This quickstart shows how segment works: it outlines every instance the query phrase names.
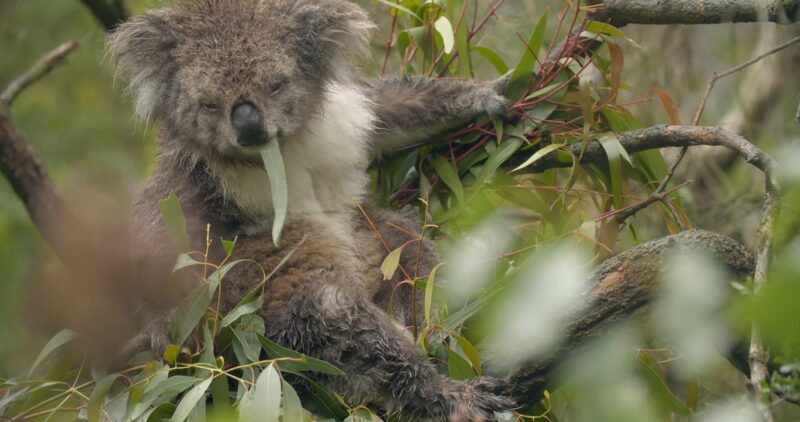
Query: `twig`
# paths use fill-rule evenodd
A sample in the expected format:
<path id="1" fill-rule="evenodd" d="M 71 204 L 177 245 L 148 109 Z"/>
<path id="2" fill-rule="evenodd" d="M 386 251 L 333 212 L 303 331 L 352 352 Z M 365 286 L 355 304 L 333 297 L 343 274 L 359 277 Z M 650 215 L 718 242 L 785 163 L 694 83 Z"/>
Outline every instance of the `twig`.
<path id="1" fill-rule="evenodd" d="M 800 37 L 796 37 L 772 49 L 726 71 L 719 74 L 715 72 L 709 80 L 705 91 L 692 122 L 694 126 L 698 125 L 710 96 L 717 81 L 742 70 L 760 61 L 769 56 L 800 42 Z M 664 202 L 664 191 L 672 179 L 677 168 L 680 164 L 688 151 L 688 146 L 685 146 L 672 164 L 667 174 L 658 186 L 649 197 L 624 212 L 617 214 L 617 220 L 621 223 L 643 209 L 654 203 L 659 201 Z M 676 221 L 683 231 L 685 228 L 682 220 L 673 210 L 672 211 Z"/>
<path id="2" fill-rule="evenodd" d="M 19 94 L 27 87 L 45 76 L 54 68 L 62 62 L 67 56 L 78 48 L 79 44 L 75 41 L 70 41 L 45 54 L 27 71 L 19 77 L 12 81 L 0 96 L 0 100 L 8 106 L 10 106 Z"/>

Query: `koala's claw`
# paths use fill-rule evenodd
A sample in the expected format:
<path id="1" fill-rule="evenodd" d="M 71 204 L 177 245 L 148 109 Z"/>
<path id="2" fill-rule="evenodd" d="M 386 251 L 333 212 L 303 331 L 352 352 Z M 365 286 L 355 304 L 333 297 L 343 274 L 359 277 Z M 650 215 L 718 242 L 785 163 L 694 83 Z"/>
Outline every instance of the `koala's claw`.
<path id="1" fill-rule="evenodd" d="M 505 384 L 501 380 L 490 377 L 480 377 L 464 384 L 464 390 L 458 402 L 454 403 L 451 413 L 448 420 L 452 422 L 483 421 L 495 420 L 495 412 L 499 412 L 511 410 L 517 407 L 515 401 L 509 398 L 501 395 L 497 392 L 503 391 Z"/>

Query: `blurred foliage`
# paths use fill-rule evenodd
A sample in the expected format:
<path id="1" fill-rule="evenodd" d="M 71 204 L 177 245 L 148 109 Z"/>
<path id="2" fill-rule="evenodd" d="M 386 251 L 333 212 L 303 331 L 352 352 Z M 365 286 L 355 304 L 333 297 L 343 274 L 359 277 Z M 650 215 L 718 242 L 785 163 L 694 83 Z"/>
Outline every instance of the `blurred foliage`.
<path id="1" fill-rule="evenodd" d="M 386 160 L 371 174 L 376 195 L 385 206 L 419 205 L 423 233 L 436 238 L 452 265 L 414 281 L 424 294 L 419 346 L 443 372 L 456 379 L 470 379 L 483 373 L 482 356 L 474 345 L 488 340 L 486 353 L 501 354 L 511 368 L 558 346 L 561 326 L 580 297 L 584 273 L 601 259 L 650 237 L 678 231 L 677 219 L 691 226 L 695 196 L 685 188 L 670 196 L 679 214 L 655 205 L 624 225 L 616 224 L 614 214 L 648 195 L 666 173 L 666 162 L 658 150 L 627 155 L 613 134 L 686 116 L 696 102 L 675 96 L 664 76 L 656 75 L 666 91 L 651 91 L 654 76 L 642 70 L 640 45 L 613 28 L 596 23 L 586 29 L 602 43 L 592 61 L 570 59 L 580 46 L 560 47 L 571 29 L 583 22 L 573 3 L 557 1 L 508 1 L 491 17 L 491 2 L 442 0 L 363 1 L 381 23 L 373 61 L 364 67 L 369 74 L 390 73 L 493 79 L 515 68 L 507 94 L 512 101 L 507 120 L 480 119 L 472 126 Z M 791 398 L 797 396 L 798 323 L 796 316 L 800 212 L 795 179 L 790 185 L 778 231 L 778 250 L 770 284 L 763 297 L 752 302 L 747 280 L 735 285 L 739 296 L 725 318 L 717 318 L 729 292 L 719 290 L 722 274 L 701 257 L 675 257 L 652 320 L 630 322 L 591 344 L 569 362 L 559 374 L 567 382 L 538 405 L 504 417 L 528 420 L 751 420 L 744 397 L 744 380 L 710 350 L 746 337 L 751 320 L 759 324 L 781 364 L 769 387 Z M 26 376 L 0 381 L 0 415 L 17 415 L 22 420 L 204 420 L 236 420 L 235 410 L 253 420 L 299 420 L 313 413 L 334 419 L 367 420 L 378 418 L 365 408 L 353 409 L 314 382 L 314 373 L 338 374 L 337 368 L 278 346 L 262 336 L 265 322 L 256 315 L 266 278 L 226 316 L 214 311 L 212 298 L 227 269 L 240 262 L 209 263 L 203 254 L 184 254 L 181 264 L 215 269 L 183 302 L 172 332 L 177 340 L 197 333 L 206 347 L 194 349 L 171 345 L 160 363 L 147 353 L 136 357 L 126 371 L 111 373 L 82 365 L 81 358 L 62 353 L 75 335 L 63 330 L 46 344 Z M 13 107 L 14 117 L 58 182 L 77 204 L 86 193 L 124 209 L 133 187 L 149 170 L 154 128 L 136 128 L 127 102 L 115 91 L 113 69 L 103 52 L 104 33 L 77 1 L 15 0 L 0 3 L 0 45 L 14 53 L 0 61 L 0 81 L 9 81 L 43 52 L 68 39 L 77 39 L 83 46 L 66 65 L 28 90 Z M 5 298 L 0 317 L 0 374 L 19 375 L 19 366 L 36 354 L 26 327 L 16 318 L 25 309 L 23 282 L 47 270 L 41 244 L 18 201 L 6 186 L 0 192 L 0 297 Z M 567 147 L 595 138 L 602 140 L 609 163 L 579 166 Z M 720 176 L 728 183 L 727 196 L 748 192 L 757 198 L 761 182 L 749 168 Z M 524 171 L 545 153 L 555 151 L 570 166 L 536 175 Z M 793 136 L 783 120 L 763 130 L 784 142 Z M 751 57 L 743 47 L 715 59 L 714 66 Z M 397 252 L 389 256 L 380 270 L 389 275 L 397 270 Z M 153 1 L 128 1 L 136 12 L 160 3 Z M 692 83 L 700 94 L 707 75 L 701 68 Z M 715 108 L 726 102 L 726 86 L 719 86 Z M 800 158 L 794 146 L 786 146 L 785 160 Z M 544 58 L 554 50 L 563 59 L 548 63 Z M 662 56 L 656 60 L 664 69 L 671 58 Z M 717 221 L 717 229 L 726 233 L 725 221 Z M 742 231 L 756 228 L 734 222 Z M 396 43 L 386 49 L 390 32 Z"/>

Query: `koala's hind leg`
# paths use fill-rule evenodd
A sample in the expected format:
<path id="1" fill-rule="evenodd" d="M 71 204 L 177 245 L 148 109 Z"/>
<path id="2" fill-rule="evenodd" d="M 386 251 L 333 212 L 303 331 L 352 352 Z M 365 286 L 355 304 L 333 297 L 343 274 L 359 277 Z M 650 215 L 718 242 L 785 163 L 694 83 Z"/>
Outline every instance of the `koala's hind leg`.
<path id="1" fill-rule="evenodd" d="M 409 420 L 491 420 L 493 411 L 507 410 L 513 406 L 511 401 L 494 393 L 500 389 L 500 383 L 490 378 L 480 378 L 471 382 L 454 381 L 438 374 L 434 366 L 425 361 L 412 341 L 401 333 L 386 315 L 359 292 L 350 288 L 345 280 L 338 280 L 333 272 L 321 270 L 317 276 L 304 280 L 289 301 L 276 306 L 265 305 L 263 316 L 267 322 L 267 336 L 279 343 L 311 356 L 326 360 L 342 369 L 347 375 L 340 377 L 321 375 L 318 380 L 341 394 L 354 405 L 365 404 L 377 407 L 389 413 L 396 413 Z"/>
<path id="2" fill-rule="evenodd" d="M 388 77 L 370 81 L 368 86 L 367 93 L 371 101 L 375 104 L 378 121 L 373 141 L 372 151 L 375 156 L 417 143 L 435 134 L 464 125 L 480 114 L 495 116 L 502 115 L 506 110 L 507 101 L 503 94 L 507 85 L 508 75 L 491 82 L 455 79 Z"/>

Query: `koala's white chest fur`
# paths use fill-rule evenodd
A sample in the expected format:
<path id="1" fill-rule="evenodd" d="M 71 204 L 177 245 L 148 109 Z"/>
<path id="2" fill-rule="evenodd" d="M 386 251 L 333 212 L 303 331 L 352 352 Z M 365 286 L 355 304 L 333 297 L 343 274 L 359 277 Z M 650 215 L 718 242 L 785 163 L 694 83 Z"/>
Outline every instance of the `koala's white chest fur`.
<path id="1" fill-rule="evenodd" d="M 366 171 L 369 161 L 368 150 L 371 132 L 376 118 L 370 102 L 358 88 L 337 83 L 331 83 L 319 114 L 310 118 L 305 128 L 297 134 L 281 143 L 282 154 L 286 170 L 289 200 L 288 208 L 289 218 L 308 217 L 330 220 L 338 231 L 345 233 L 349 230 L 347 223 L 352 207 L 364 194 L 368 177 Z M 268 178 L 264 169 L 251 166 L 226 166 L 214 169 L 222 183 L 227 199 L 237 204 L 251 219 L 264 222 L 264 229 L 271 225 L 273 210 Z"/>

